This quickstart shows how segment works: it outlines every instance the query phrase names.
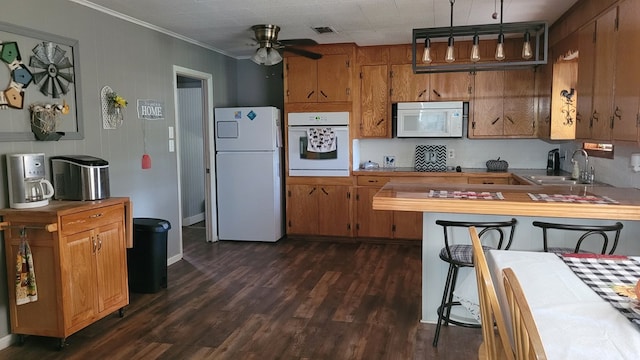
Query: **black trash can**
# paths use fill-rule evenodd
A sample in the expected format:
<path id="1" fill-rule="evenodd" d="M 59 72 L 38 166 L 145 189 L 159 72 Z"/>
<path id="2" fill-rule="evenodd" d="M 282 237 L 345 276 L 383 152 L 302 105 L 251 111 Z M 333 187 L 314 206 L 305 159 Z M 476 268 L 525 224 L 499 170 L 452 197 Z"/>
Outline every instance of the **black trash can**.
<path id="1" fill-rule="evenodd" d="M 133 238 L 133 248 L 127 249 L 127 258 L 129 291 L 136 293 L 154 293 L 167 286 L 167 234 L 171 226 L 167 220 L 151 218 L 133 218 L 134 233 Z"/>

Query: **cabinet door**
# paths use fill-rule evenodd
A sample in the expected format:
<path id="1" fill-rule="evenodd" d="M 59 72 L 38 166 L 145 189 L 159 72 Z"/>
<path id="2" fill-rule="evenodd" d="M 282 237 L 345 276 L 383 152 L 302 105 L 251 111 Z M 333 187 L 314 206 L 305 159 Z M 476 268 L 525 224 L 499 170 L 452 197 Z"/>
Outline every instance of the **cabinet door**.
<path id="1" fill-rule="evenodd" d="M 360 133 L 361 137 L 391 137 L 391 123 L 389 114 L 388 77 L 388 65 L 363 65 L 361 68 L 361 106 Z"/>
<path id="2" fill-rule="evenodd" d="M 543 139 L 547 139 L 551 137 L 551 95 L 553 66 L 551 61 L 546 64 L 538 67 L 535 74 L 536 78 L 536 98 L 538 103 L 537 108 L 537 136 Z"/>
<path id="3" fill-rule="evenodd" d="M 430 89 L 429 88 L 429 74 L 414 74 L 413 69 L 411 64 L 404 64 L 402 65 L 391 65 L 391 102 L 420 101 L 428 101 Z"/>
<path id="4" fill-rule="evenodd" d="M 472 85 L 473 77 L 470 73 L 462 72 L 457 72 L 453 73 L 436 73 L 430 74 L 430 101 L 452 101 L 457 100 L 468 101 L 473 87 Z"/>
<path id="5" fill-rule="evenodd" d="M 577 91 L 576 138 L 583 139 L 587 139 L 591 137 L 592 121 L 593 87 L 595 59 L 595 21 L 588 25 L 579 31 L 579 47 L 578 70 Z"/>
<path id="6" fill-rule="evenodd" d="M 405 239 L 422 240 L 422 212 L 394 211 L 393 214 L 393 237 L 399 239 Z"/>
<path id="7" fill-rule="evenodd" d="M 636 46 L 640 43 L 640 8 L 640 1 L 625 0 L 619 5 L 616 60 L 615 75 L 615 94 L 613 127 L 612 140 L 637 141 L 638 137 L 638 110 L 640 106 L 640 71 L 638 71 L 637 59 L 640 59 L 640 47 Z M 632 46 L 629 44 L 637 44 Z"/>
<path id="8" fill-rule="evenodd" d="M 373 210 L 372 206 L 373 196 L 381 189 L 376 187 L 359 187 L 357 190 L 357 196 L 356 201 L 357 207 L 356 211 L 357 221 L 357 237 L 375 237 L 392 238 L 393 212 L 391 211 Z"/>
<path id="9" fill-rule="evenodd" d="M 534 102 L 535 74 L 533 69 L 527 69 L 523 70 L 514 70 L 504 71 L 503 121 L 504 127 L 504 136 L 533 137 L 535 129 Z"/>
<path id="10" fill-rule="evenodd" d="M 602 140 L 610 140 L 611 136 L 611 127 L 613 119 L 612 109 L 613 97 L 613 83 L 615 60 L 615 25 L 617 14 L 617 8 L 613 8 L 602 16 L 596 20 L 596 35 L 595 52 L 596 56 L 594 74 L 593 101 L 593 119 L 592 138 Z"/>
<path id="11" fill-rule="evenodd" d="M 497 136 L 503 134 L 503 99 L 504 77 L 504 71 L 480 71 L 475 76 L 474 100 L 472 106 L 472 125 L 470 131 L 472 137 L 481 136 Z"/>
<path id="12" fill-rule="evenodd" d="M 317 73 L 317 65 L 316 60 L 298 56 L 294 56 L 285 58 L 286 74 L 286 78 L 285 101 L 289 103 L 310 102 L 317 102 L 318 98 L 317 89 L 318 84 Z"/>
<path id="13" fill-rule="evenodd" d="M 317 60 L 317 71 L 318 87 L 317 100 L 320 102 L 334 102 L 351 101 L 351 65 L 348 55 L 324 55 L 321 59 Z"/>
<path id="14" fill-rule="evenodd" d="M 97 247 L 97 243 L 94 232 L 91 230 L 70 235 L 63 238 L 63 249 L 64 253 L 63 262 L 64 265 L 63 276 L 64 301 L 65 314 L 65 329 L 71 328 L 75 325 L 85 323 L 92 320 L 97 312 L 98 307 L 97 300 L 97 293 L 95 255 Z"/>
<path id="15" fill-rule="evenodd" d="M 122 302 L 126 300 L 128 296 L 127 278 L 126 249 L 123 222 L 120 221 L 101 227 L 97 232 L 95 236 L 97 241 L 96 258 L 96 273 L 98 292 L 98 312 L 111 310 L 121 307 Z"/>
<path id="16" fill-rule="evenodd" d="M 317 199 L 318 197 L 318 235 L 331 236 L 350 236 L 352 232 L 351 229 L 350 205 L 351 199 L 349 186 L 318 186 Z"/>
<path id="17" fill-rule="evenodd" d="M 318 203 L 317 194 L 319 186 L 313 185 L 288 185 L 287 190 L 287 220 L 288 234 L 316 234 L 318 231 Z"/>

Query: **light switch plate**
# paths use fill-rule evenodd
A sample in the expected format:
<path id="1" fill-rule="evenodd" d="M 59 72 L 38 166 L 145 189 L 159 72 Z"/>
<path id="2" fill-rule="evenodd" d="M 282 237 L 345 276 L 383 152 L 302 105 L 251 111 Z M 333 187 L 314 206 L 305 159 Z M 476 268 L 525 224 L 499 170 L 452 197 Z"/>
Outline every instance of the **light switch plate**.
<path id="1" fill-rule="evenodd" d="M 169 141 L 169 152 L 174 152 L 175 150 L 175 140 L 171 139 Z"/>
<path id="2" fill-rule="evenodd" d="M 174 128 L 173 126 L 169 126 L 168 129 L 168 133 L 169 139 L 174 139 Z"/>

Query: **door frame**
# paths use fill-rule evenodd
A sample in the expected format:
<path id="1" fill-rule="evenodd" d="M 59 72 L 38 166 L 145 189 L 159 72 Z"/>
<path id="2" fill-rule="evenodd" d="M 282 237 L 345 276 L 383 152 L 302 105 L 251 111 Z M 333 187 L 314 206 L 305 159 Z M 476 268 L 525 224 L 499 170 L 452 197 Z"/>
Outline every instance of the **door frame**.
<path id="1" fill-rule="evenodd" d="M 177 76 L 182 76 L 201 80 L 203 84 L 202 88 L 203 94 L 203 134 L 205 134 L 203 141 L 204 152 L 205 184 L 205 208 L 206 242 L 213 242 L 218 241 L 217 235 L 218 229 L 217 223 L 216 200 L 215 165 L 215 154 L 213 120 L 213 75 L 195 70 L 173 65 L 174 100 L 175 108 L 176 149 L 177 165 L 176 169 L 177 175 L 177 191 L 178 193 L 180 228 L 182 228 L 182 205 L 181 182 L 180 143 L 180 137 Z M 180 253 L 182 256 L 183 251 L 182 236 L 180 236 Z"/>

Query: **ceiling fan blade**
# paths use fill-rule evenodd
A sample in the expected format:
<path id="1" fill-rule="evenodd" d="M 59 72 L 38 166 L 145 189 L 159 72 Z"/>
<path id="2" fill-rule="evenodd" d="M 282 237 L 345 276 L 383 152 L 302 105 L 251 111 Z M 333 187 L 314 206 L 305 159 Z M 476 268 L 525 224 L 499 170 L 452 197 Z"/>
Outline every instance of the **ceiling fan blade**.
<path id="1" fill-rule="evenodd" d="M 289 52 L 299 55 L 315 60 L 321 59 L 323 55 L 309 51 L 291 47 L 285 47 L 281 49 Z"/>
<path id="2" fill-rule="evenodd" d="M 306 38 L 301 38 L 299 39 L 295 39 L 279 40 L 277 41 L 280 45 L 285 46 L 306 46 L 317 45 L 317 43 L 315 40 Z"/>

